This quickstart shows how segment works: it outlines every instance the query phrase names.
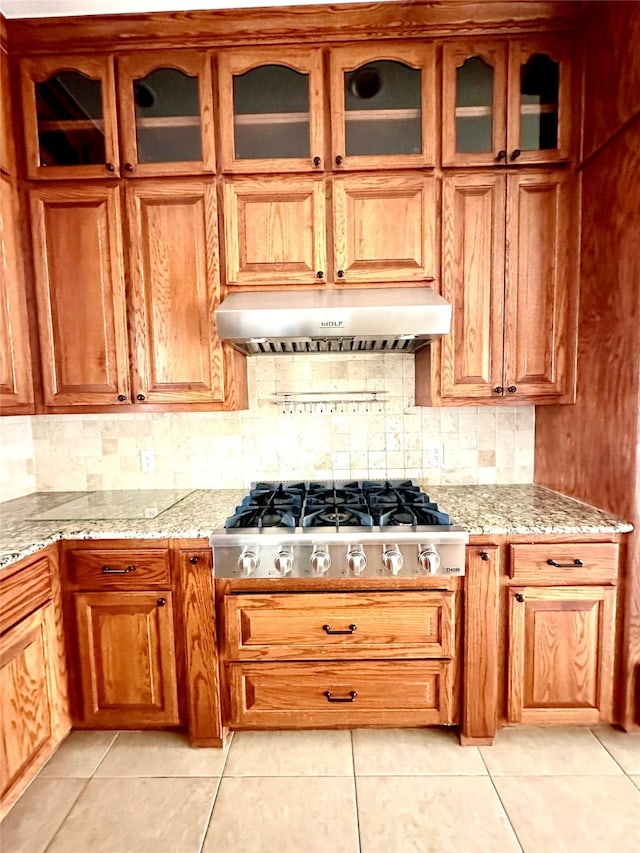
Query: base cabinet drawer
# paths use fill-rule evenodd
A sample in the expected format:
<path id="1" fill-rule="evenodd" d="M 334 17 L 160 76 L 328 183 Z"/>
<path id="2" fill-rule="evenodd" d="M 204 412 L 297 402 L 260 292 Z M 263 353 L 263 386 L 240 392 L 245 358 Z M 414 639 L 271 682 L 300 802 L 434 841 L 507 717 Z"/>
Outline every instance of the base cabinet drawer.
<path id="1" fill-rule="evenodd" d="M 520 583 L 541 585 L 554 584 L 615 584 L 617 579 L 618 565 L 618 545 L 614 543 L 538 543 L 527 545 L 510 545 L 510 577 Z"/>
<path id="2" fill-rule="evenodd" d="M 453 667 L 452 661 L 390 661 L 307 663 L 232 663 L 228 665 L 231 697 L 231 724 L 234 728 L 271 727 L 301 728 L 331 726 L 388 725 L 395 726 L 449 724 L 456 722 L 452 713 Z"/>
<path id="3" fill-rule="evenodd" d="M 430 591 L 329 593 L 252 594 L 230 595 L 225 598 L 225 614 L 228 657 L 233 660 L 272 659 L 363 658 L 448 658 L 454 655 L 454 625 L 455 593 L 447 590 Z"/>
<path id="4" fill-rule="evenodd" d="M 71 583 L 90 589 L 99 589 L 107 587 L 146 588 L 152 586 L 168 586 L 171 582 L 169 552 L 165 549 L 148 549 L 136 551 L 129 549 L 87 549 L 71 551 L 68 555 L 68 576 Z"/>

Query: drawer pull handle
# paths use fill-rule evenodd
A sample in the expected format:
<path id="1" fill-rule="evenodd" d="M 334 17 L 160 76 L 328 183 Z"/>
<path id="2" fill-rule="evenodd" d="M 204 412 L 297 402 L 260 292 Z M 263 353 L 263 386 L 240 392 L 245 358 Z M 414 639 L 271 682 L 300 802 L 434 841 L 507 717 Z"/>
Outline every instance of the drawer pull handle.
<path id="1" fill-rule="evenodd" d="M 576 558 L 572 562 L 566 563 L 560 563 L 555 561 L 555 560 L 551 558 L 546 561 L 548 565 L 555 567 L 562 568 L 583 567 L 584 565 L 583 560 Z"/>
<path id="2" fill-rule="evenodd" d="M 323 694 L 327 699 L 328 702 L 337 703 L 345 703 L 354 702 L 357 696 L 357 691 L 353 690 L 349 692 L 349 697 L 334 697 L 331 691 L 327 690 Z"/>
<path id="3" fill-rule="evenodd" d="M 349 625 L 347 630 L 332 630 L 330 625 L 326 624 L 321 627 L 328 635 L 344 635 L 353 634 L 357 629 L 357 625 L 353 624 Z"/>
<path id="4" fill-rule="evenodd" d="M 128 574 L 136 570 L 136 565 L 130 565 L 122 569 L 116 569 L 108 565 L 104 565 L 102 568 L 102 574 L 114 574 L 121 575 Z"/>

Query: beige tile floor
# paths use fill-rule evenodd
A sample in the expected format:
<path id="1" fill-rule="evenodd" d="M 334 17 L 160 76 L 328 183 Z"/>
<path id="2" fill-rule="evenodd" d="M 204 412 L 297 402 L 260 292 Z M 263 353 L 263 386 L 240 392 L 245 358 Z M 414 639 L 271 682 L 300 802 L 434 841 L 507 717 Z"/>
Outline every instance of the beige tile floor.
<path id="1" fill-rule="evenodd" d="M 493 747 L 461 748 L 453 732 L 443 729 L 270 732 L 237 733 L 224 750 L 193 750 L 182 734 L 166 732 L 75 732 L 64 742 L 0 825 L 1 853 L 290 853 L 508 853 L 628 853 L 640 851 L 640 735 L 627 735 L 611 728 L 585 729 L 512 728 L 500 731 Z"/>

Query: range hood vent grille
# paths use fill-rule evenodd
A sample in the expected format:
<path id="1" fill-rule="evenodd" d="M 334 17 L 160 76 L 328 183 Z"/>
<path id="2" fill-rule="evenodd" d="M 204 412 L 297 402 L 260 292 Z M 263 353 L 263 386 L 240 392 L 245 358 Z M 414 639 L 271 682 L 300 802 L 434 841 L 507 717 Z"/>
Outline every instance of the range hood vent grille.
<path id="1" fill-rule="evenodd" d="M 385 352 L 413 353 L 422 346 L 426 345 L 429 341 L 418 339 L 391 339 L 341 338 L 320 339 L 302 338 L 278 338 L 258 341 L 236 342 L 234 346 L 249 355 L 302 354 L 300 353 Z"/>

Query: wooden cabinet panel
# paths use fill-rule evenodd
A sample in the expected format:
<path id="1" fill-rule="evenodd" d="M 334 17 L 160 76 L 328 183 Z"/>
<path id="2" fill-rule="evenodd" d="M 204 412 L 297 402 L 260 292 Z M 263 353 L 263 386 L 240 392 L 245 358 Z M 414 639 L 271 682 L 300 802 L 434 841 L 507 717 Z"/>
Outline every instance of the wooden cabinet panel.
<path id="1" fill-rule="evenodd" d="M 213 312 L 220 299 L 215 186 L 202 180 L 179 181 L 149 182 L 128 187 L 127 196 L 131 237 L 131 308 L 134 355 L 134 394 L 137 400 L 161 403 L 209 403 L 224 399 L 224 383 L 222 346 L 214 335 Z"/>
<path id="2" fill-rule="evenodd" d="M 509 592 L 509 665 L 508 720 L 512 722 L 533 723 L 573 723 L 587 725 L 611 721 L 613 673 L 613 645 L 615 592 L 613 588 L 585 587 L 558 587 L 554 588 L 510 587 Z"/>
<path id="3" fill-rule="evenodd" d="M 118 175 L 119 171 L 114 71 L 112 58 L 106 54 L 78 55 L 70 56 L 39 56 L 22 60 L 20 65 L 22 102 L 26 152 L 27 175 L 30 179 L 77 178 L 110 178 Z M 41 87 L 39 95 L 35 94 L 37 87 Z"/>
<path id="4" fill-rule="evenodd" d="M 510 545 L 510 577 L 517 581 L 529 584 L 539 584 L 616 583 L 618 570 L 618 559 L 619 545 L 612 543 L 578 543 L 572 544 L 548 544 Z"/>
<path id="5" fill-rule="evenodd" d="M 436 219 L 435 196 L 435 178 L 421 175 L 361 176 L 335 177 L 333 184 L 334 252 L 336 270 L 332 273 L 337 281 L 352 282 L 424 281 L 434 279 L 436 267 L 435 237 Z"/>
<path id="6" fill-rule="evenodd" d="M 92 590 L 115 585 L 135 588 L 159 585 L 167 586 L 171 582 L 168 550 L 147 549 L 136 551 L 132 549 L 120 550 L 87 549 L 68 552 L 68 578 L 73 583 Z"/>
<path id="7" fill-rule="evenodd" d="M 572 396 L 575 352 L 575 273 L 578 247 L 573 225 L 577 220 L 577 208 L 573 201 L 572 176 L 564 171 L 551 173 L 509 175 L 507 191 L 507 232 L 509 243 L 506 266 L 505 305 L 505 387 L 518 389 L 512 393 L 531 396 Z"/>
<path id="8" fill-rule="evenodd" d="M 170 592 L 101 592 L 74 594 L 78 649 L 83 699 L 83 724 L 100 728 L 173 725 L 179 722 L 172 597 Z"/>
<path id="9" fill-rule="evenodd" d="M 224 187 L 224 204 L 227 284 L 251 285 L 318 284 L 317 272 L 326 278 L 325 193 L 323 180 L 310 178 L 262 178 L 229 180 Z"/>
<path id="10" fill-rule="evenodd" d="M 452 330 L 441 342 L 441 395 L 448 398 L 484 398 L 492 395 L 496 387 L 502 386 L 505 236 L 504 203 L 506 180 L 504 175 L 493 173 L 478 174 L 459 174 L 443 177 L 442 271 L 442 296 L 453 305 Z"/>
<path id="11" fill-rule="evenodd" d="M 228 657 L 234 659 L 273 659 L 397 657 L 451 657 L 454 653 L 454 619 L 455 596 L 453 592 L 406 592 L 375 593 L 272 594 L 234 595 L 225 597 L 225 619 Z"/>
<path id="12" fill-rule="evenodd" d="M 19 220 L 17 192 L 9 179 L 1 174 L 0 179 L 0 372 L 0 409 L 3 414 L 29 413 L 33 411 L 34 399 L 25 289 L 18 225 Z"/>
<path id="13" fill-rule="evenodd" d="M 38 753 L 48 742 L 51 736 L 51 699 L 49 683 L 47 677 L 47 666 L 50 653 L 47 647 L 47 622 L 52 616 L 52 607 L 44 607 L 25 619 L 15 628 L 4 635 L 0 641 L 0 763 L 0 797 L 4 795 Z"/>
<path id="14" fill-rule="evenodd" d="M 3 45 L 0 54 L 0 89 L 3 93 L 0 102 L 0 169 L 10 175 L 16 176 L 15 147 L 13 129 L 14 125 L 11 107 L 9 61 Z"/>
<path id="15" fill-rule="evenodd" d="M 119 396 L 129 400 L 129 373 L 119 199 L 117 187 L 87 186 L 78 187 L 49 187 L 32 190 L 30 196 L 45 406 L 117 404 Z"/>
<path id="16" fill-rule="evenodd" d="M 0 633 L 2 633 L 51 599 L 53 593 L 51 576 L 48 558 L 43 558 L 35 561 L 26 567 L 15 570 L 4 569 L 0 581 Z"/>
<path id="17" fill-rule="evenodd" d="M 141 51 L 118 57 L 118 103 L 123 156 L 123 173 L 129 176 L 195 174 L 203 172 L 213 172 L 215 167 L 212 90 L 210 58 L 206 52 L 181 51 Z"/>
<path id="18" fill-rule="evenodd" d="M 451 700 L 453 664 L 445 661 L 365 661 L 332 663 L 229 663 L 231 692 L 231 725 L 237 728 L 259 726 L 263 728 L 282 727 L 308 728 L 316 726 L 411 725 L 449 724 L 455 721 Z"/>

